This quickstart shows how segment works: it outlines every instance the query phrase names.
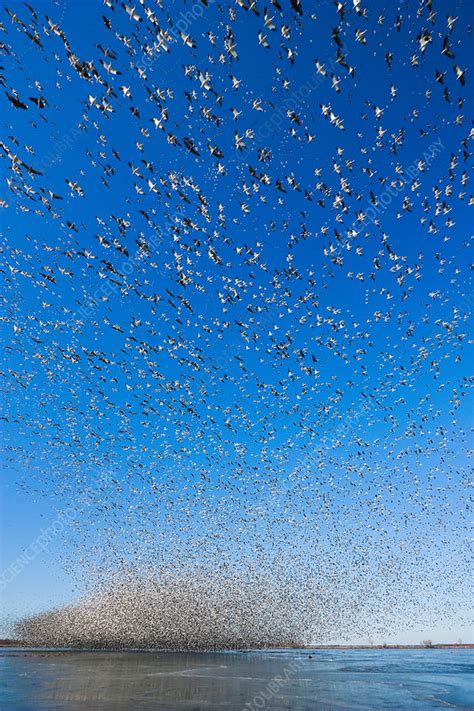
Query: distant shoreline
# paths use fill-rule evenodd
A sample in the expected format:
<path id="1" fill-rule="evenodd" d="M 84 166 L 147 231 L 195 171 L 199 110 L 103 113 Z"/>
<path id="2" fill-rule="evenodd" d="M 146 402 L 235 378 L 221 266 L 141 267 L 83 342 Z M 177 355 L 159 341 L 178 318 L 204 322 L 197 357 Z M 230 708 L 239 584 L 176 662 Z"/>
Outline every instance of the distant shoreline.
<path id="1" fill-rule="evenodd" d="M 395 649 L 402 650 L 415 650 L 420 649 L 424 650 L 443 649 L 474 649 L 474 643 L 442 643 L 438 644 L 426 645 L 421 644 L 405 645 L 404 644 L 394 645 L 383 644 L 377 645 L 314 645 L 295 646 L 285 647 L 276 647 L 245 650 L 247 649 L 225 650 L 226 651 L 266 651 L 290 649 L 311 650 L 391 650 Z M 22 644 L 21 640 L 3 639 L 0 642 L 0 648 L 14 647 L 19 649 L 37 651 L 46 648 L 37 647 L 33 647 Z M 155 651 L 159 652 L 175 650 L 158 649 L 154 650 L 144 649 L 118 649 L 114 650 L 110 649 L 92 649 L 86 651 Z M 82 651 L 76 648 L 61 648 L 61 651 Z M 209 650 L 208 651 L 215 652 L 220 650 Z"/>
<path id="2" fill-rule="evenodd" d="M 301 648 L 303 649 L 343 649 L 358 649 L 362 650 L 379 649 L 428 649 L 470 649 L 474 648 L 474 643 L 439 643 L 441 644 L 423 645 L 424 644 L 403 645 L 405 644 L 393 645 L 384 644 L 378 645 L 308 645 Z"/>

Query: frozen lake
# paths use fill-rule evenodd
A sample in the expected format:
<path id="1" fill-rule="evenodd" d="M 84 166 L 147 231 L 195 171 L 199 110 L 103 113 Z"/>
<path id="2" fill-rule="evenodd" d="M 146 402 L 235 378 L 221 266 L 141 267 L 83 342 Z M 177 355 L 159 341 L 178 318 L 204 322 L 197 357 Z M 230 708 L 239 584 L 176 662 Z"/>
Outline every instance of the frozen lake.
<path id="1" fill-rule="evenodd" d="M 166 711 L 218 709 L 233 711 L 263 709 L 301 711 L 323 711 L 329 709 L 407 709 L 474 709 L 471 650 L 280 650 L 249 652 L 202 653 L 51 651 L 32 651 L 5 649 L 0 652 L 1 682 L 0 707 L 3 711 L 106 710 L 123 711 L 149 709 Z"/>

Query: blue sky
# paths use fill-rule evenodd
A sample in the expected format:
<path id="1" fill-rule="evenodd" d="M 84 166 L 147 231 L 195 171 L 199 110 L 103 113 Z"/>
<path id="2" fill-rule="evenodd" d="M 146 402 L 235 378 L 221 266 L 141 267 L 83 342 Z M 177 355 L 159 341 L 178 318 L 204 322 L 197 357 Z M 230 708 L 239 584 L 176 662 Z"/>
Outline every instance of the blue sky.
<path id="1" fill-rule="evenodd" d="M 121 5 L 45 3 L 37 5 L 40 48 L 6 15 L 5 90 L 29 105 L 25 111 L 3 96 L 2 199 L 4 343 L 3 570 L 7 570 L 47 526 L 70 510 L 67 525 L 2 591 L 7 615 L 48 608 L 82 592 L 87 576 L 123 562 L 137 566 L 181 560 L 228 560 L 238 567 L 248 557 L 286 555 L 290 571 L 298 559 L 327 561 L 320 573 L 327 586 L 333 566 L 340 572 L 336 589 L 371 589 L 377 611 L 387 605 L 388 585 L 395 585 L 393 637 L 417 642 L 420 618 L 432 637 L 466 638 L 464 600 L 467 573 L 465 488 L 469 425 L 468 390 L 468 320 L 472 303 L 468 283 L 469 197 L 469 110 L 472 97 L 469 69 L 462 87 L 453 67 L 468 68 L 472 49 L 466 1 L 450 3 L 450 15 L 458 18 L 451 33 L 441 8 L 431 23 L 427 6 L 365 3 L 366 18 L 348 5 L 342 23 L 333 2 L 302 13 L 271 7 L 276 31 L 263 27 L 265 13 L 213 3 L 190 18 L 187 3 L 156 10 L 160 27 L 168 27 L 170 52 L 157 52 L 140 77 L 153 28 L 140 5 L 141 22 L 131 21 Z M 67 57 L 68 50 L 81 62 L 92 61 L 101 80 L 81 78 Z M 41 174 L 12 169 L 12 153 Z M 439 612 L 449 603 L 453 609 L 453 634 Z M 348 66 L 337 64 L 336 25 Z M 25 23 L 32 18 L 22 3 L 9 6 Z M 230 26 L 239 59 L 231 59 L 226 49 Z M 59 25 L 70 47 L 48 27 L 46 15 Z M 49 104 L 40 110 L 28 97 L 43 95 Z M 422 54 L 418 37 L 426 31 L 432 39 Z M 187 47 L 178 34 L 181 26 L 197 46 Z M 446 35 L 456 59 L 441 52 Z M 356 40 L 356 30 L 366 31 L 366 44 Z M 343 131 L 323 113 L 340 117 Z M 315 61 L 325 65 L 327 76 L 317 73 Z M 340 80 L 338 92 L 331 85 L 331 72 Z M 270 47 L 258 44 L 262 30 Z M 236 132 L 246 145 L 236 150 Z"/>

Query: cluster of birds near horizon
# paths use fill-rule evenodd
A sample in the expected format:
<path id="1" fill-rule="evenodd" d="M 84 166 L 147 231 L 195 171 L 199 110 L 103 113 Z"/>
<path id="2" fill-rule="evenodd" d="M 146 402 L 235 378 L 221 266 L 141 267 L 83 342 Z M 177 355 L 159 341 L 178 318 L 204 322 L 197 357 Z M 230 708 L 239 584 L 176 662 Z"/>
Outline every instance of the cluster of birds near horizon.
<path id="1" fill-rule="evenodd" d="M 403 624 L 436 623 L 456 612 L 469 572 L 466 538 L 469 434 L 467 430 L 469 277 L 470 158 L 474 133 L 469 120 L 469 3 L 275 0 L 195 0 L 195 4 L 144 0 L 79 4 L 58 0 L 50 5 L 15 2 L 3 6 L 0 27 L 3 290 L 4 363 L 0 375 L 7 411 L 3 417 L 4 463 L 19 488 L 34 498 L 52 500 L 69 515 L 56 552 L 83 596 L 76 603 L 20 621 L 21 638 L 54 645 L 198 648 L 259 646 L 389 634 Z"/>

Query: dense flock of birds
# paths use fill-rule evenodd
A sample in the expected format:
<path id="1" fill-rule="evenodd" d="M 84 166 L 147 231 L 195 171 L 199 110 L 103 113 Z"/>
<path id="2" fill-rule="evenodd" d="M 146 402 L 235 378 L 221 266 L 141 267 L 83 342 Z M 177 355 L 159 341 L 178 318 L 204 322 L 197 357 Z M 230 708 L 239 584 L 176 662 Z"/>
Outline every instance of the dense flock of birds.
<path id="1" fill-rule="evenodd" d="M 77 581 L 83 595 L 76 603 L 23 620 L 18 628 L 21 638 L 56 645 L 197 648 L 258 646 L 389 634 L 413 623 L 431 625 L 460 614 L 469 567 L 466 545 L 469 436 L 467 412 L 470 296 L 469 283 L 470 166 L 473 131 L 469 118 L 471 33 L 468 1 L 413 0 L 397 3 L 362 0 L 200 0 L 172 3 L 150 0 L 80 3 L 58 0 L 47 7 L 16 1 L 4 6 L 0 24 L 3 333 L 7 343 L 2 370 L 4 464 L 30 496 L 51 498 L 69 517 L 58 548 L 62 564 Z"/>

